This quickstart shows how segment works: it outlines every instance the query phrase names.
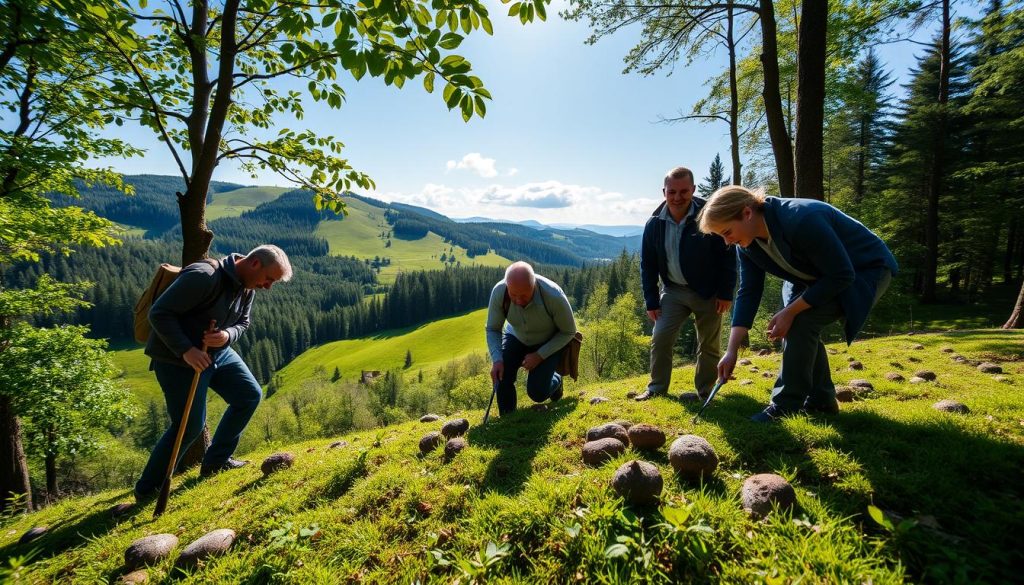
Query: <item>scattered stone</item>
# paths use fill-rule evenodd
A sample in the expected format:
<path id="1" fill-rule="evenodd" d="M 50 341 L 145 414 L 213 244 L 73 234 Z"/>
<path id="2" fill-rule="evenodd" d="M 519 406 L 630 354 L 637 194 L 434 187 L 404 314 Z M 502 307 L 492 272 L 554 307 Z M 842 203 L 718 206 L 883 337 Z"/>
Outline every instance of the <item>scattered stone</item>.
<path id="1" fill-rule="evenodd" d="M 592 405 L 596 405 L 601 403 L 608 402 L 608 398 L 600 396 L 598 396 L 590 399 L 589 403 Z"/>
<path id="2" fill-rule="evenodd" d="M 762 377 L 765 378 L 771 378 L 775 377 L 775 373 L 771 371 L 766 371 L 762 372 Z"/>
<path id="3" fill-rule="evenodd" d="M 921 350 L 925 349 L 924 345 L 920 344 L 916 344 L 911 348 L 914 350 Z"/>
<path id="4" fill-rule="evenodd" d="M 190 567 L 195 565 L 199 562 L 213 556 L 218 556 L 225 553 L 232 545 L 236 536 L 235 532 L 230 529 L 216 529 L 195 540 L 184 549 L 175 564 L 180 567 Z"/>
<path id="5" fill-rule="evenodd" d="M 657 466 L 647 462 L 635 460 L 631 460 L 618 468 L 614 474 L 611 483 L 612 487 L 618 495 L 622 497 L 628 502 L 635 505 L 653 505 L 657 503 L 663 487 L 663 480 Z"/>
<path id="6" fill-rule="evenodd" d="M 627 431 L 629 441 L 634 448 L 652 450 L 657 449 L 664 445 L 666 441 L 665 433 L 655 426 L 647 424 L 638 424 L 630 427 Z"/>
<path id="7" fill-rule="evenodd" d="M 148 572 L 144 569 L 140 569 L 121 576 L 119 583 L 126 585 L 131 585 L 145 583 L 148 579 Z"/>
<path id="8" fill-rule="evenodd" d="M 869 391 L 873 391 L 874 389 L 873 385 L 870 381 L 862 379 L 854 379 L 849 382 L 849 386 Z"/>
<path id="9" fill-rule="evenodd" d="M 534 404 L 529 409 L 533 411 L 544 412 L 549 411 L 549 405 L 542 403 Z"/>
<path id="10" fill-rule="evenodd" d="M 23 545 L 32 542 L 47 533 L 49 527 L 45 526 L 38 526 L 30 529 L 21 536 L 18 542 L 19 545 Z"/>
<path id="11" fill-rule="evenodd" d="M 835 355 L 839 352 L 835 349 L 831 348 L 827 348 L 827 353 L 831 355 Z"/>
<path id="12" fill-rule="evenodd" d="M 995 375 L 997 376 L 993 376 L 993 380 L 997 381 L 998 382 L 1008 384 L 1012 384 L 1012 380 L 1009 377 L 1001 375 Z"/>
<path id="13" fill-rule="evenodd" d="M 628 431 L 628 430 L 633 424 L 631 421 L 623 419 L 619 419 L 611 422 L 611 424 L 616 424 L 622 427 Z"/>
<path id="14" fill-rule="evenodd" d="M 849 369 L 852 370 L 861 370 L 864 368 L 863 364 L 859 361 L 851 361 L 849 364 Z"/>
<path id="15" fill-rule="evenodd" d="M 634 391 L 629 391 L 631 392 L 627 392 L 626 397 L 627 399 L 631 399 L 635 398 L 638 394 L 638 393 Z"/>
<path id="16" fill-rule="evenodd" d="M 984 373 L 991 374 L 999 374 L 1004 373 L 1000 365 L 989 362 L 984 362 L 976 366 L 978 370 Z"/>
<path id="17" fill-rule="evenodd" d="M 718 458 L 711 444 L 702 437 L 694 435 L 683 435 L 676 439 L 669 448 L 669 459 L 672 466 L 681 477 L 686 480 L 693 480 L 713 474 L 718 465 Z"/>
<path id="18" fill-rule="evenodd" d="M 848 403 L 853 401 L 856 396 L 856 393 L 854 388 L 847 386 L 841 386 L 836 388 L 836 398 L 838 402 L 844 403 Z"/>
<path id="19" fill-rule="evenodd" d="M 125 565 L 130 571 L 148 565 L 157 563 L 169 556 L 170 552 L 177 546 L 179 541 L 176 535 L 163 533 L 144 537 L 133 541 L 124 554 Z"/>
<path id="20" fill-rule="evenodd" d="M 921 359 L 913 356 L 907 356 L 907 361 L 915 363 L 917 363 L 921 362 Z"/>
<path id="21" fill-rule="evenodd" d="M 436 431 L 428 433 L 421 438 L 419 442 L 419 449 L 422 454 L 427 454 L 440 446 L 443 441 L 441 434 Z"/>
<path id="22" fill-rule="evenodd" d="M 586 437 L 587 442 L 595 441 L 599 439 L 608 438 L 613 438 L 618 440 L 625 445 L 629 444 L 628 434 L 625 428 L 619 425 L 612 423 L 608 423 L 591 428 L 588 431 Z"/>
<path id="23" fill-rule="evenodd" d="M 108 511 L 112 517 L 117 518 L 125 515 L 131 511 L 135 508 L 135 504 L 131 503 L 124 502 L 115 505 Z"/>
<path id="24" fill-rule="evenodd" d="M 753 384 L 753 381 L 749 379 L 744 379 L 739 382 L 740 385 L 749 385 Z"/>
<path id="25" fill-rule="evenodd" d="M 752 365 L 752 361 L 746 358 L 741 358 L 743 359 L 739 359 L 737 363 L 742 366 L 747 366 Z"/>
<path id="26" fill-rule="evenodd" d="M 909 383 L 914 384 L 918 384 L 928 382 L 925 379 L 917 376 L 913 376 L 909 379 Z"/>
<path id="27" fill-rule="evenodd" d="M 434 422 L 442 419 L 440 415 L 430 413 L 432 414 L 426 414 L 420 417 L 419 422 L 424 423 Z"/>
<path id="28" fill-rule="evenodd" d="M 847 359 L 848 362 L 852 362 L 855 361 L 855 358 L 851 356 L 848 356 Z"/>
<path id="29" fill-rule="evenodd" d="M 347 441 L 341 440 L 333 442 L 329 445 L 329 449 L 333 449 L 342 448 L 348 446 L 348 445 Z"/>
<path id="30" fill-rule="evenodd" d="M 598 466 L 609 460 L 610 460 L 625 452 L 625 445 L 617 439 L 613 438 L 603 438 L 595 441 L 588 442 L 583 446 L 582 453 L 583 460 L 587 465 Z"/>
<path id="31" fill-rule="evenodd" d="M 445 446 L 444 453 L 445 458 L 448 460 L 452 459 L 467 447 L 467 441 L 462 437 L 456 437 L 448 440 Z"/>
<path id="32" fill-rule="evenodd" d="M 757 352 L 758 357 L 759 356 L 767 356 L 773 354 L 772 350 L 768 349 L 763 349 Z"/>
<path id="33" fill-rule="evenodd" d="M 794 488 L 781 476 L 774 474 L 758 474 L 747 478 L 744 482 L 741 493 L 742 504 L 745 511 L 753 516 L 760 518 L 770 513 L 774 504 L 781 508 L 792 508 L 796 502 L 796 494 Z"/>
<path id="34" fill-rule="evenodd" d="M 954 362 L 959 363 L 966 363 L 967 361 L 965 357 L 959 354 L 951 356 L 951 360 Z"/>
<path id="35" fill-rule="evenodd" d="M 941 351 L 945 353 L 953 353 L 955 352 L 954 348 L 950 347 L 945 347 L 941 348 Z"/>
<path id="36" fill-rule="evenodd" d="M 904 376 L 896 372 L 890 372 L 886 374 L 886 379 L 890 381 L 897 382 L 902 382 L 906 380 Z"/>
<path id="37" fill-rule="evenodd" d="M 904 366 L 900 363 L 896 361 L 892 361 L 888 363 L 891 364 L 889 365 L 895 368 L 902 369 L 903 369 Z"/>
<path id="38" fill-rule="evenodd" d="M 965 405 L 957 401 L 956 400 L 942 400 L 934 404 L 933 408 L 939 411 L 960 414 L 970 414 L 970 409 Z"/>
<path id="39" fill-rule="evenodd" d="M 442 426 L 441 433 L 448 439 L 465 434 L 469 430 L 470 426 L 469 421 L 464 418 L 460 418 L 449 421 Z"/>
<path id="40" fill-rule="evenodd" d="M 748 369 L 749 372 L 755 373 L 759 371 L 759 368 L 756 366 L 750 366 Z"/>
<path id="41" fill-rule="evenodd" d="M 268 456 L 262 463 L 260 467 L 265 477 L 275 472 L 290 468 L 293 465 L 295 458 L 294 454 L 287 452 L 280 452 Z"/>
<path id="42" fill-rule="evenodd" d="M 921 378 L 927 381 L 932 381 L 936 380 L 937 376 L 933 371 L 926 370 L 923 370 L 915 372 L 914 376 Z"/>

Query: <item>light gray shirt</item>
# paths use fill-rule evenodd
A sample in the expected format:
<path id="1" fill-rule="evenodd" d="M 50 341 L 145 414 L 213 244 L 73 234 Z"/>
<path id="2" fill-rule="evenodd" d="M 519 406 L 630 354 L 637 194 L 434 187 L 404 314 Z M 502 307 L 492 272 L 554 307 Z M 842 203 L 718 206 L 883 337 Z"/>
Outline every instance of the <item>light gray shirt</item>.
<path id="1" fill-rule="evenodd" d="M 696 207 L 691 201 L 687 213 L 680 222 L 676 222 L 669 211 L 667 203 L 662 209 L 658 217 L 665 222 L 665 236 L 664 240 L 669 280 L 674 284 L 681 285 L 688 284 L 683 274 L 680 262 L 680 242 L 686 223 L 694 219 L 696 212 Z"/>
<path id="2" fill-rule="evenodd" d="M 797 277 L 807 282 L 814 282 L 816 278 L 794 268 L 783 256 L 772 238 L 766 241 L 759 238 L 754 238 L 754 240 L 770 258 L 784 270 Z"/>
<path id="3" fill-rule="evenodd" d="M 491 292 L 485 329 L 488 349 L 492 362 L 502 361 L 502 331 L 510 333 L 526 346 L 541 346 L 536 352 L 543 358 L 547 358 L 568 344 L 577 331 L 572 309 L 565 294 L 557 284 L 537 274 L 533 298 L 524 308 L 510 302 L 507 316 L 502 308 L 507 288 L 504 279 L 496 284 Z"/>

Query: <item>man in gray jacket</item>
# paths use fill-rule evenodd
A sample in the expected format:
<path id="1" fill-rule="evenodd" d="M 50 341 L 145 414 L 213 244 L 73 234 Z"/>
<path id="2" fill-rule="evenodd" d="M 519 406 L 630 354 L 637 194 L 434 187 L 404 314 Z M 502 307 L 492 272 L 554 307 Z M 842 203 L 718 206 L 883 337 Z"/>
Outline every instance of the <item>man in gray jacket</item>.
<path id="1" fill-rule="evenodd" d="M 515 411 L 517 400 L 515 386 L 518 368 L 528 371 L 527 393 L 534 402 L 558 401 L 563 395 L 562 376 L 555 371 L 564 350 L 577 331 L 572 309 L 566 296 L 560 287 L 549 279 L 535 274 L 532 267 L 526 262 L 515 262 L 506 269 L 505 279 L 496 284 L 491 293 L 485 330 L 489 353 L 493 363 L 491 373 L 492 382 L 496 383 L 499 414 L 504 415 Z"/>
<path id="2" fill-rule="evenodd" d="M 228 405 L 205 454 L 200 473 L 203 477 L 224 470 L 240 467 L 248 463 L 231 458 L 243 431 L 262 398 L 262 389 L 244 362 L 230 346 L 248 329 L 255 289 L 270 289 L 275 282 L 289 280 L 293 272 L 286 254 L 277 246 L 263 245 L 254 249 L 245 256 L 233 253 L 220 261 L 201 261 L 185 267 L 176 279 L 154 302 L 149 314 L 152 331 L 145 350 L 164 395 L 171 424 L 156 444 L 135 487 L 136 500 L 143 500 L 156 495 L 163 481 L 194 374 L 201 371 L 183 439 L 178 462 L 189 445 L 199 437 L 205 425 L 207 389 L 211 388 L 225 399 Z M 217 328 L 211 332 L 206 331 L 211 320 L 216 321 Z"/>

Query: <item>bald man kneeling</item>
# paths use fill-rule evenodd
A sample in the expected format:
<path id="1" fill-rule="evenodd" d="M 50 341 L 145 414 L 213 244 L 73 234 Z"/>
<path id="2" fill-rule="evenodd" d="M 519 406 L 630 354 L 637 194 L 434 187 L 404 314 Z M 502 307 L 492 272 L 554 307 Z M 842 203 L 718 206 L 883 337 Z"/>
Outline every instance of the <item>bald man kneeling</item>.
<path id="1" fill-rule="evenodd" d="M 531 265 L 525 262 L 515 262 L 507 268 L 504 279 L 496 284 L 491 293 L 486 326 L 486 334 L 489 353 L 492 361 L 491 378 L 496 385 L 499 413 L 503 416 L 515 410 L 517 402 L 515 383 L 520 368 L 528 372 L 526 388 L 529 396 L 533 401 L 539 403 L 549 399 L 554 402 L 560 399 L 563 393 L 562 376 L 555 371 L 564 350 L 577 331 L 574 315 L 567 297 L 558 285 L 545 277 L 535 274 Z"/>

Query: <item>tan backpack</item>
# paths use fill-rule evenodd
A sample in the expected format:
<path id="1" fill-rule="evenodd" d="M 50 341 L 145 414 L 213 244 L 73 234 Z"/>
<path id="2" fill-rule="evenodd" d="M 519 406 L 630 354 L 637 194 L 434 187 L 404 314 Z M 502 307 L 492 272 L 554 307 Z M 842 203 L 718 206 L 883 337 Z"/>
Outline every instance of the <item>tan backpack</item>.
<path id="1" fill-rule="evenodd" d="M 147 343 L 152 330 L 148 317 L 149 311 L 156 300 L 176 279 L 183 268 L 163 262 L 158 268 L 148 287 L 139 298 L 134 308 L 134 336 L 136 341 L 143 344 Z M 218 260 L 205 259 L 201 261 L 207 263 L 214 267 L 216 272 L 222 266 Z"/>

